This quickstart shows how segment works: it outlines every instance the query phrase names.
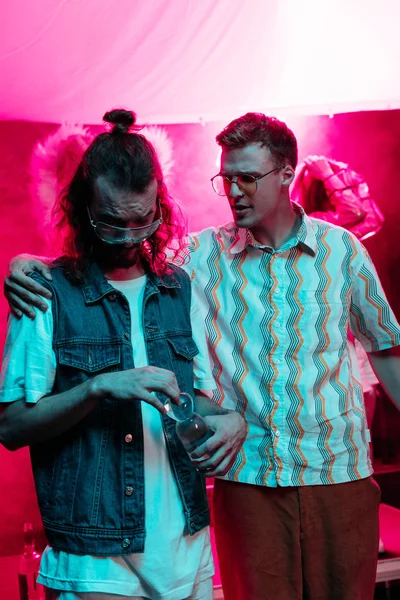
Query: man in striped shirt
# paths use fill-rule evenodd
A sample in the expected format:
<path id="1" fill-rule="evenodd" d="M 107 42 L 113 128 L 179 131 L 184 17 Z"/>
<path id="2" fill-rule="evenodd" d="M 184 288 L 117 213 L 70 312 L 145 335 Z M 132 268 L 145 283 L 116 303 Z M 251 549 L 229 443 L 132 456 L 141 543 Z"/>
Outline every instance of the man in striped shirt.
<path id="1" fill-rule="evenodd" d="M 348 347 L 349 331 L 361 342 L 383 387 L 400 408 L 400 328 L 388 304 L 371 259 L 358 239 L 345 229 L 306 216 L 301 207 L 291 202 L 289 191 L 297 162 L 297 142 L 285 124 L 261 114 L 250 113 L 230 123 L 216 138 L 222 150 L 220 172 L 211 180 L 216 193 L 229 199 L 234 222 L 193 235 L 189 265 L 195 294 L 203 308 L 215 378 L 218 384 L 216 401 L 245 415 L 249 431 L 241 453 L 228 474 L 215 482 L 215 525 L 224 591 L 226 600 L 300 599 L 365 600 L 373 597 L 377 557 L 379 490 L 372 477 L 367 428 L 358 365 Z"/>
<path id="2" fill-rule="evenodd" d="M 222 149 L 220 172 L 211 180 L 216 193 L 229 199 L 234 221 L 223 226 L 207 229 L 190 237 L 187 269 L 191 275 L 194 293 L 203 312 L 217 388 L 215 401 L 244 415 L 249 430 L 240 455 L 227 475 L 215 481 L 215 528 L 225 600 L 295 600 L 303 598 L 322 600 L 367 600 L 373 597 L 378 543 L 378 521 L 379 489 L 373 480 L 368 444 L 369 437 L 357 364 L 348 348 L 349 331 L 363 344 L 380 382 L 394 402 L 400 407 L 400 328 L 388 304 L 373 265 L 364 247 L 349 231 L 306 215 L 300 206 L 291 202 L 289 192 L 297 162 L 297 139 L 284 123 L 261 114 L 250 113 L 230 123 L 216 138 Z M 207 442 L 196 457 L 205 459 Z"/>

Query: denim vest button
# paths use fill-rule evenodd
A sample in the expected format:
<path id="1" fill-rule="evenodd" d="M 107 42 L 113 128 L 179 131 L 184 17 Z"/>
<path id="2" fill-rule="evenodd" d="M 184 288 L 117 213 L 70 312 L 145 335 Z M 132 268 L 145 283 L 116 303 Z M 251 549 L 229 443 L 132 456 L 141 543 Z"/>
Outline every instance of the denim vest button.
<path id="1" fill-rule="evenodd" d="M 108 299 L 111 301 L 115 301 L 117 296 L 116 293 L 113 292 L 108 295 Z"/>
<path id="2" fill-rule="evenodd" d="M 133 493 L 133 487 L 131 486 L 127 486 L 125 489 L 125 495 L 127 496 L 131 496 Z"/>
<path id="3" fill-rule="evenodd" d="M 131 434 L 127 434 L 124 439 L 126 443 L 130 443 L 132 442 L 133 436 Z"/>
<path id="4" fill-rule="evenodd" d="M 127 548 L 129 547 L 131 542 L 130 541 L 128 538 L 125 538 L 123 539 L 121 544 L 122 548 Z"/>
<path id="5" fill-rule="evenodd" d="M 196 527 L 196 523 L 193 521 L 191 521 L 190 524 L 191 527 L 194 528 Z"/>
<path id="6" fill-rule="evenodd" d="M 126 332 L 125 331 L 124 336 L 128 341 L 130 338 L 130 336 L 128 332 Z"/>

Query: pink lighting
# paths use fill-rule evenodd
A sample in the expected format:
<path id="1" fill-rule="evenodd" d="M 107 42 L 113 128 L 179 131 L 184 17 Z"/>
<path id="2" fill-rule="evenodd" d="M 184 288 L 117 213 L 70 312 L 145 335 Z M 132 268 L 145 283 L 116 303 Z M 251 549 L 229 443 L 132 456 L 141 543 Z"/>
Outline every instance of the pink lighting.
<path id="1" fill-rule="evenodd" d="M 209 179 L 219 171 L 220 153 L 214 137 L 233 118 L 252 110 L 273 114 L 285 121 L 298 137 L 300 161 L 310 154 L 320 154 L 348 164 L 364 177 L 385 218 L 381 231 L 364 243 L 374 261 L 393 310 L 400 316 L 399 272 L 400 190 L 398 179 L 400 156 L 400 83 L 399 0 L 169 0 L 15 0 L 3 2 L 0 29 L 0 223 L 0 273 L 4 279 L 10 258 L 21 252 L 49 254 L 50 203 L 42 203 L 32 173 L 42 173 L 40 159 L 32 164 L 32 152 L 43 140 L 69 130 L 90 135 L 99 133 L 102 114 L 111 107 L 123 106 L 136 111 L 140 125 L 162 125 L 166 132 L 165 159 L 168 163 L 168 190 L 187 212 L 189 231 L 196 231 L 232 220 L 228 202 L 214 193 Z M 45 543 L 27 448 L 11 453 L 0 445 L 0 558 L 21 553 L 23 522 L 32 521 L 40 551 Z M 398 510 L 386 505 L 381 511 L 385 545 L 393 555 L 399 552 L 400 519 Z M 8 307 L 0 293 L 0 352 L 4 344 Z M 397 439 L 397 412 L 389 422 L 388 434 Z M 61 172 L 59 181 L 50 183 L 49 197 L 65 183 Z M 214 584 L 221 584 L 217 563 Z M 393 504 L 393 492 L 389 499 L 383 502 Z M 211 535 L 215 558 L 214 530 Z M 0 580 L 0 600 L 4 591 Z"/>

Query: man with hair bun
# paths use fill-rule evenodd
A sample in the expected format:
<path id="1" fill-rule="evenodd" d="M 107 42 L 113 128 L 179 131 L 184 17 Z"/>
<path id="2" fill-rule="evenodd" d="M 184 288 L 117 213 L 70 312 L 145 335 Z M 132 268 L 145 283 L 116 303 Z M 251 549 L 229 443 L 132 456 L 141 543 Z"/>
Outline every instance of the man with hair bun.
<path id="1" fill-rule="evenodd" d="M 245 436 L 245 422 L 238 413 L 215 406 L 207 397 L 215 386 L 208 359 L 203 323 L 192 297 L 189 275 L 167 260 L 167 251 L 173 240 L 176 255 L 183 247 L 184 222 L 165 185 L 159 160 L 150 142 L 135 129 L 135 116 L 131 111 L 113 110 L 103 117 L 113 128 L 95 137 L 84 154 L 71 181 L 56 203 L 57 228 L 63 240 L 63 256 L 54 261 L 48 274 L 33 273 L 33 281 L 44 287 L 47 311 L 37 313 L 35 320 L 10 318 L 0 388 L 0 442 L 11 451 L 29 445 L 39 506 L 49 544 L 43 554 L 38 581 L 53 591 L 56 600 L 164 599 L 169 600 L 212 600 L 213 565 L 209 533 L 209 514 L 204 477 L 227 473 Z M 193 462 L 175 433 L 175 422 L 168 417 L 164 402 L 179 404 L 181 391 L 195 396 L 196 409 L 215 433 L 207 460 Z"/>

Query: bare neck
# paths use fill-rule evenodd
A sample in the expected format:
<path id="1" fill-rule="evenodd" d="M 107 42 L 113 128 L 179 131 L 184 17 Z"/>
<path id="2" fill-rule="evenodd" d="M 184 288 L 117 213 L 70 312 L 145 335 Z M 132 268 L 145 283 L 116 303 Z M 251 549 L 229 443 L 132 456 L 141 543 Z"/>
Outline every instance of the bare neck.
<path id="1" fill-rule="evenodd" d="M 276 250 L 280 248 L 283 244 L 296 234 L 297 231 L 300 224 L 300 219 L 293 209 L 290 203 L 288 204 L 286 209 L 275 213 L 267 218 L 269 219 L 250 230 L 254 237 L 261 245 L 270 247 Z"/>
<path id="2" fill-rule="evenodd" d="M 127 268 L 120 268 L 112 269 L 104 271 L 106 278 L 111 280 L 118 281 L 125 281 L 135 279 L 141 277 L 145 274 L 145 270 L 142 264 L 136 264 L 132 266 Z"/>

